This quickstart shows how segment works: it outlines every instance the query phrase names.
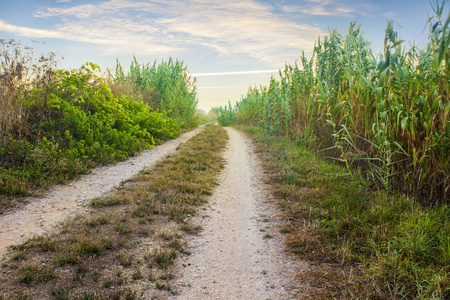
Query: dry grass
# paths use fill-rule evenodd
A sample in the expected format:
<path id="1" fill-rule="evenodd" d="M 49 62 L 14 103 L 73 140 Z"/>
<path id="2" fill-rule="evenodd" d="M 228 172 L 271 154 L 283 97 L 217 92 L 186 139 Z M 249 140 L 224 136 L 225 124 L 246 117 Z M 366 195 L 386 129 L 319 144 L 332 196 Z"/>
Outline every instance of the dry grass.
<path id="1" fill-rule="evenodd" d="M 113 194 L 103 198 L 92 200 L 90 213 L 73 218 L 52 234 L 36 237 L 12 249 L 4 260 L 0 274 L 0 299 L 63 299 L 138 299 L 144 292 L 154 298 L 175 293 L 170 284 L 174 277 L 173 261 L 189 254 L 185 249 L 183 238 L 189 232 L 184 228 L 190 228 L 193 233 L 197 225 L 190 223 L 190 216 L 194 215 L 198 206 L 206 202 L 216 184 L 216 179 L 223 165 L 221 154 L 226 142 L 226 133 L 221 127 L 209 126 L 202 132 L 185 144 L 174 154 L 129 181 Z"/>
<path id="2" fill-rule="evenodd" d="M 0 147 L 5 145 L 10 142 L 10 138 L 24 137 L 31 135 L 31 129 L 26 122 L 29 112 L 27 108 L 23 105 L 26 100 L 27 93 L 30 88 L 40 88 L 46 84 L 52 74 L 52 69 L 57 65 L 56 57 L 54 53 L 46 55 L 42 54 L 37 61 L 36 56 L 32 48 L 24 46 L 20 42 L 13 40 L 0 39 Z M 4 161 L 0 152 L 0 165 L 10 163 Z"/>

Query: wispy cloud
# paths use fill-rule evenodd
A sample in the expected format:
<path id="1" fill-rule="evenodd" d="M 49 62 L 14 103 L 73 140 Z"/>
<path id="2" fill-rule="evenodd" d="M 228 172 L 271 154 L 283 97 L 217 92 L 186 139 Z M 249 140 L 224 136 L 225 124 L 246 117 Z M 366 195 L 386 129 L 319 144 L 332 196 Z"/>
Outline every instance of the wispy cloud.
<path id="1" fill-rule="evenodd" d="M 398 18 L 398 16 L 395 12 L 389 11 L 387 12 L 386 12 L 382 14 L 385 18 L 393 20 L 394 19 Z"/>
<path id="2" fill-rule="evenodd" d="M 72 2 L 69 7 L 49 7 L 35 12 L 34 17 L 52 20 L 57 25 L 48 29 L 33 29 L 0 23 L 0 30 L 7 31 L 30 37 L 52 37 L 92 43 L 103 46 L 104 53 L 160 54 L 164 52 L 168 55 L 175 55 L 183 51 L 192 51 L 199 46 L 206 51 L 213 52 L 224 59 L 234 61 L 251 58 L 281 68 L 285 61 L 296 57 L 302 49 L 311 50 L 318 34 L 322 33 L 320 28 L 286 19 L 276 13 L 273 5 L 252 0 L 235 0 L 221 1 L 199 0 L 156 0 L 150 1 L 109 0 L 98 3 L 79 5 Z"/>
<path id="3" fill-rule="evenodd" d="M 0 20 L 0 31 L 11 32 L 23 36 L 37 38 L 53 38 L 76 41 L 81 42 L 95 44 L 100 46 L 104 46 L 104 53 L 130 53 L 129 45 L 130 47 L 129 40 L 105 35 L 101 29 L 94 28 L 90 30 L 89 34 L 85 34 L 86 30 L 84 27 L 76 25 L 77 24 L 61 26 L 54 30 L 42 29 L 37 29 L 26 27 L 12 25 Z M 146 37 L 140 37 L 143 42 L 135 44 L 133 48 L 135 51 L 131 53 L 143 53 L 149 46 L 152 50 L 152 53 L 173 53 L 182 49 L 170 47 L 169 45 L 163 45 L 150 40 Z"/>
<path id="4" fill-rule="evenodd" d="M 7 32 L 12 32 L 23 36 L 41 38 L 63 38 L 63 36 L 60 32 L 51 30 L 35 29 L 31 28 L 12 25 L 0 20 L 0 30 Z"/>
<path id="5" fill-rule="evenodd" d="M 371 3 L 366 2 L 358 0 L 304 0 L 301 4 L 287 5 L 283 5 L 282 8 L 283 11 L 289 13 L 300 13 L 309 16 L 324 16 L 347 17 L 356 17 L 359 15 L 366 16 L 370 16 L 376 10 L 378 10 L 377 6 Z"/>

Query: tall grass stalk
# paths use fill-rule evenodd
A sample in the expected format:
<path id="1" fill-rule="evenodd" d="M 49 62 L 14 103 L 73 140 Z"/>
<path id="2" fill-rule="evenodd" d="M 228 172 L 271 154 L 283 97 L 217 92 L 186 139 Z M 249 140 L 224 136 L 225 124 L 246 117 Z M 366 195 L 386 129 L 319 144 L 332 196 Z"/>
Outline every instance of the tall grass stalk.
<path id="1" fill-rule="evenodd" d="M 117 63 L 115 79 L 124 82 L 132 82 L 147 91 L 154 91 L 157 95 L 154 100 L 150 105 L 152 108 L 164 113 L 186 126 L 193 126 L 197 124 L 196 115 L 197 106 L 196 79 L 189 75 L 187 68 L 182 61 L 170 58 L 167 62 L 163 61 L 157 65 L 157 60 L 152 64 L 139 64 L 135 57 L 131 65 L 128 73 L 125 73 L 119 62 Z"/>

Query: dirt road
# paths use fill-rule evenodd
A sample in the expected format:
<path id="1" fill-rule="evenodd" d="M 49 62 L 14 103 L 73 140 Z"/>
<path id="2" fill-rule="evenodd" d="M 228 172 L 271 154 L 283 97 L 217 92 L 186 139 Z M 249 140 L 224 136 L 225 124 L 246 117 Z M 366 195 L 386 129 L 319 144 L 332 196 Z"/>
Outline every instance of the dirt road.
<path id="1" fill-rule="evenodd" d="M 226 160 L 226 166 L 220 178 L 220 186 L 216 189 L 209 202 L 208 208 L 204 210 L 198 221 L 202 224 L 204 229 L 201 234 L 190 241 L 193 246 L 192 255 L 182 262 L 180 267 L 182 274 L 181 278 L 177 284 L 177 290 L 181 293 L 174 299 L 294 299 L 290 289 L 295 267 L 283 251 L 283 245 L 276 223 L 276 211 L 271 203 L 261 177 L 262 171 L 258 163 L 251 141 L 242 133 L 232 128 L 227 128 L 229 139 L 228 147 L 224 155 Z"/>
<path id="2" fill-rule="evenodd" d="M 52 188 L 44 197 L 36 199 L 30 197 L 29 204 L 22 208 L 7 212 L 0 216 L 0 259 L 3 255 L 7 247 L 15 244 L 19 244 L 23 242 L 34 235 L 39 235 L 49 231 L 57 224 L 65 220 L 69 217 L 86 209 L 86 205 L 91 200 L 104 194 L 119 186 L 122 181 L 130 178 L 146 167 L 151 166 L 175 150 L 179 144 L 184 143 L 200 131 L 202 126 L 192 131 L 182 134 L 178 139 L 170 140 L 157 146 L 153 149 L 145 151 L 138 156 L 119 163 L 114 165 L 97 168 L 90 174 L 83 176 L 78 180 L 66 185 L 59 185 Z"/>
<path id="3" fill-rule="evenodd" d="M 192 255 L 179 259 L 174 285 L 177 295 L 170 297 L 178 299 L 294 299 L 293 277 L 299 265 L 294 265 L 284 251 L 282 239 L 277 226 L 277 212 L 263 182 L 263 172 L 259 165 L 251 140 L 244 134 L 232 128 L 227 128 L 229 140 L 224 156 L 226 163 L 219 179 L 220 184 L 196 218 L 198 223 L 202 225 L 203 231 L 197 236 L 187 237 Z M 0 216 L 0 255 L 4 254 L 7 246 L 20 243 L 30 236 L 42 234 L 51 230 L 58 223 L 77 213 L 87 210 L 86 203 L 112 190 L 125 180 L 136 174 L 145 167 L 150 166 L 176 149 L 179 144 L 184 142 L 202 129 L 197 129 L 183 135 L 178 139 L 167 142 L 136 157 L 116 165 L 95 169 L 92 173 L 69 185 L 55 187 L 44 198 L 34 199 L 26 207 Z"/>

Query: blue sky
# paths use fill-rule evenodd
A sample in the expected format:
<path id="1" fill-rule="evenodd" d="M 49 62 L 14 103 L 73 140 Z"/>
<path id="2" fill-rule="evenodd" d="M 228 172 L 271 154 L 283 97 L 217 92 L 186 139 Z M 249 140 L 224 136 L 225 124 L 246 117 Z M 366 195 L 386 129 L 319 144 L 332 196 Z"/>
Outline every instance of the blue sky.
<path id="1" fill-rule="evenodd" d="M 191 74 L 196 75 L 199 99 L 199 108 L 208 110 L 212 107 L 224 105 L 230 100 L 233 104 L 246 94 L 249 85 L 268 85 L 272 71 L 283 68 L 286 63 L 293 63 L 304 50 L 309 58 L 315 41 L 333 28 L 344 34 L 353 20 L 362 25 L 362 30 L 376 52 L 381 52 L 383 45 L 384 32 L 387 20 L 392 20 L 401 38 L 422 48 L 426 45 L 428 28 L 423 31 L 427 18 L 433 15 L 429 0 L 229 0 L 60 0 L 0 0 L 0 38 L 7 39 L 12 38 L 34 47 L 40 52 L 55 52 L 65 59 L 60 59 L 59 68 L 77 68 L 88 61 L 99 64 L 103 71 L 114 68 L 118 58 L 124 67 L 128 67 L 134 54 L 141 64 L 171 57 L 183 60 Z"/>

